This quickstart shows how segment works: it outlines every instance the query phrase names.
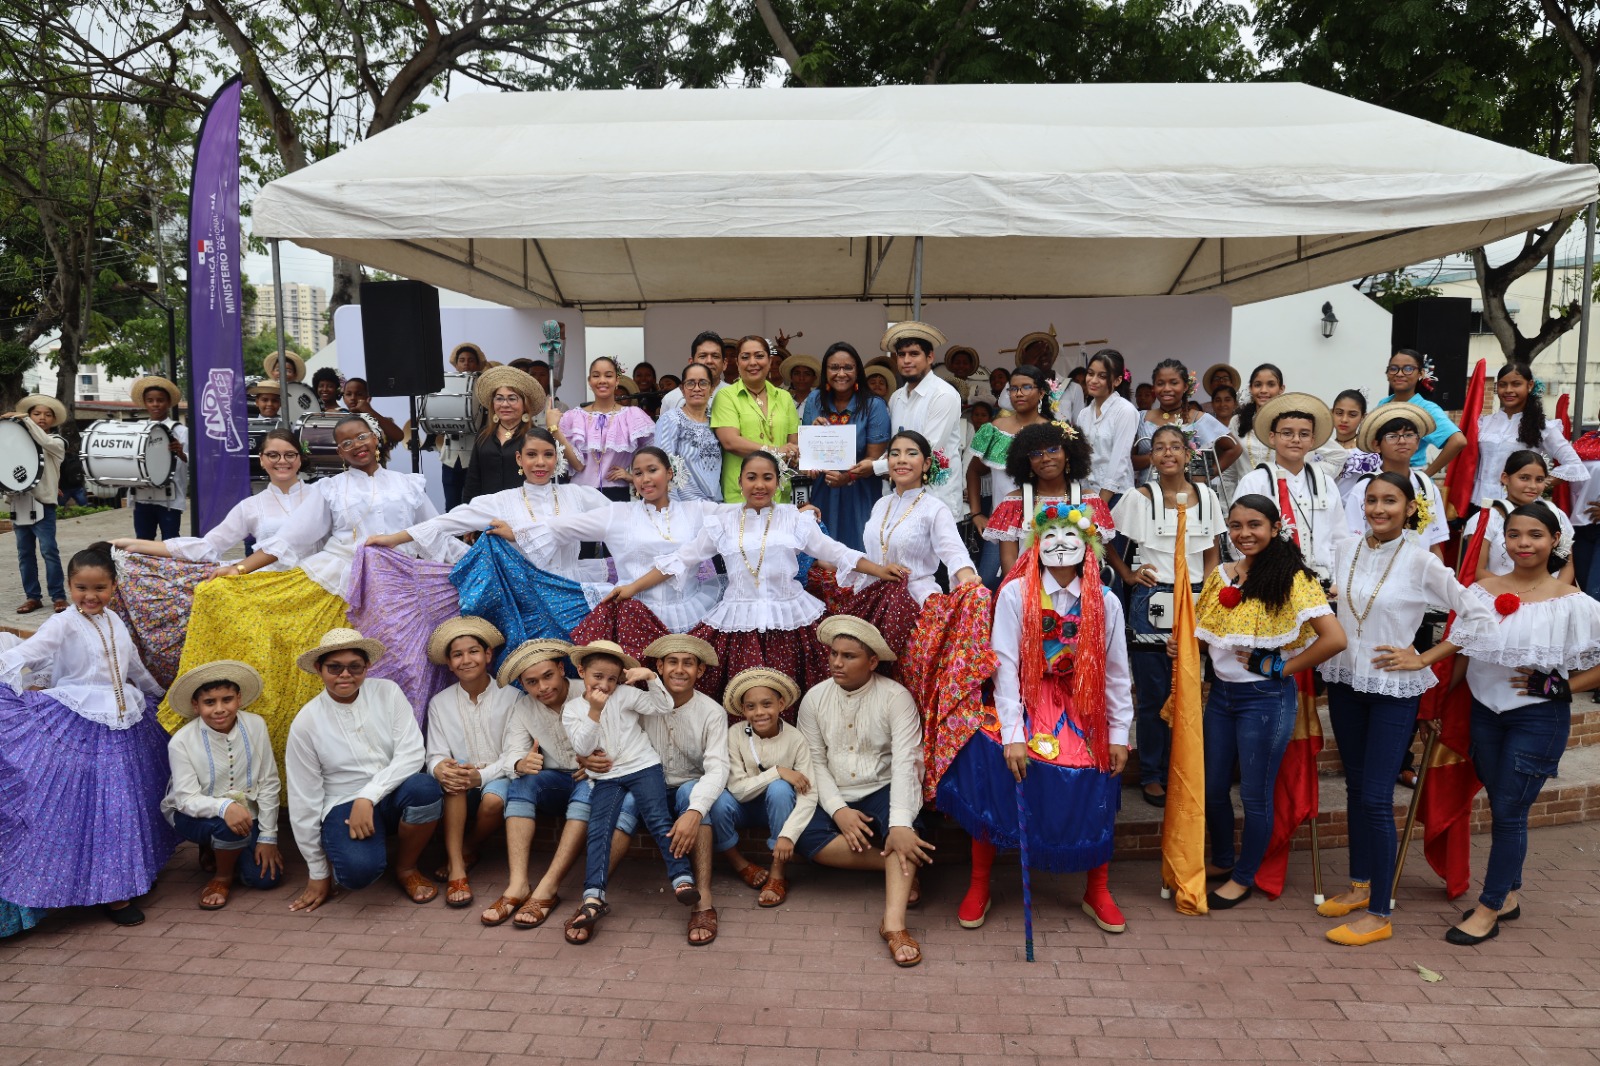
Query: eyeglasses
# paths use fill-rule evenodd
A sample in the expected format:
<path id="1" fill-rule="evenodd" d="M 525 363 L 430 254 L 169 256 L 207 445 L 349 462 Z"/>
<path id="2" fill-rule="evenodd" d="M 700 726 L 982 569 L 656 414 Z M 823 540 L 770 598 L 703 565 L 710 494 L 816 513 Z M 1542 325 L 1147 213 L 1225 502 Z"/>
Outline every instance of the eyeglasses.
<path id="1" fill-rule="evenodd" d="M 1032 459 L 1038 459 L 1063 454 L 1063 448 L 1058 445 L 1030 451 L 1028 456 Z"/>
<path id="2" fill-rule="evenodd" d="M 300 457 L 298 452 L 278 452 L 265 452 L 261 453 L 261 459 L 266 461 L 278 462 Z"/>
<path id="3" fill-rule="evenodd" d="M 1298 429 L 1300 430 L 1281 430 L 1273 431 L 1275 435 L 1281 439 L 1293 441 L 1308 441 L 1314 438 L 1314 432 L 1310 430 Z"/>
<path id="4" fill-rule="evenodd" d="M 702 380 L 687 380 L 682 383 L 682 389 L 709 389 L 711 386 L 711 382 Z"/>
<path id="5" fill-rule="evenodd" d="M 1382 435 L 1381 440 L 1385 443 L 1397 444 L 1402 443 L 1414 442 L 1420 439 L 1419 434 L 1414 431 L 1400 431 L 1387 433 Z"/>
<path id="6" fill-rule="evenodd" d="M 322 669 L 331 674 L 337 676 L 348 674 L 352 676 L 360 676 L 367 670 L 367 664 L 361 661 L 345 662 L 326 662 L 322 663 Z"/>
<path id="7" fill-rule="evenodd" d="M 523 398 L 519 395 L 513 395 L 511 396 L 494 396 L 491 401 L 497 405 L 521 404 Z"/>
<path id="8" fill-rule="evenodd" d="M 1013 384 L 1008 386 L 1008 390 L 1013 394 L 1030 392 L 1033 391 L 1038 391 L 1038 386 L 1030 383 L 1028 384 Z"/>
<path id="9" fill-rule="evenodd" d="M 342 452 L 352 451 L 358 446 L 372 443 L 376 439 L 372 433 L 368 432 L 362 432 L 353 438 L 338 444 L 337 449 Z"/>
<path id="10" fill-rule="evenodd" d="M 1398 366 L 1392 364 L 1386 367 L 1386 374 L 1393 376 L 1395 375 L 1407 377 L 1416 375 L 1419 371 L 1419 368 L 1415 366 Z"/>

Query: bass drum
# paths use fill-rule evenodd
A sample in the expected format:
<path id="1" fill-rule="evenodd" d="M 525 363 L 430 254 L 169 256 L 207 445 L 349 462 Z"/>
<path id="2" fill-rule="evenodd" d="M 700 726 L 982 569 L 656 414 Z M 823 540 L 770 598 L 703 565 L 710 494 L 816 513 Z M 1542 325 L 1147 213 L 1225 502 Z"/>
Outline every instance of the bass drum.
<path id="1" fill-rule="evenodd" d="M 287 422 L 291 425 L 301 418 L 321 412 L 320 407 L 314 390 L 308 385 L 298 382 L 290 382 L 288 388 Z"/>
<path id="2" fill-rule="evenodd" d="M 158 488 L 167 485 L 173 477 L 176 465 L 170 449 L 173 438 L 165 424 L 151 421 L 130 422 L 102 420 L 91 424 L 81 437 L 80 454 L 86 480 L 103 485 L 133 488 Z"/>
<path id="3" fill-rule="evenodd" d="M 44 453 L 29 431 L 18 419 L 8 418 L 0 420 L 0 461 L 5 464 L 0 470 L 0 493 L 14 494 L 26 492 L 34 487 L 41 478 L 44 467 Z"/>
<path id="4" fill-rule="evenodd" d="M 296 427 L 304 455 L 304 464 L 311 472 L 321 476 L 329 476 L 342 472 L 345 466 L 335 442 L 334 429 L 340 421 L 349 416 L 345 413 L 313 414 L 301 419 Z"/>
<path id="5" fill-rule="evenodd" d="M 445 373 L 444 386 L 438 393 L 417 397 L 418 423 L 424 433 L 430 436 L 441 434 L 456 436 L 465 436 L 477 433 L 486 422 L 486 413 L 475 396 L 476 374 Z"/>

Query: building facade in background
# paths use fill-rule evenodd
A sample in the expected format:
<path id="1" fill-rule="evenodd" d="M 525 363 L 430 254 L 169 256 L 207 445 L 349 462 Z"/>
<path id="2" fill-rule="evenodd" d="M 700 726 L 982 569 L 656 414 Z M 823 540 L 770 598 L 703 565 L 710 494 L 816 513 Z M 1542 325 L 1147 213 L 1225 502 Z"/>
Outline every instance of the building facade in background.
<path id="1" fill-rule="evenodd" d="M 327 291 L 322 287 L 299 283 L 287 283 L 283 286 L 285 334 L 299 344 L 315 352 L 327 343 Z M 276 325 L 277 291 L 273 285 L 256 285 L 257 298 L 253 310 L 245 316 L 244 327 L 247 335 L 253 336 L 265 330 L 274 330 Z"/>

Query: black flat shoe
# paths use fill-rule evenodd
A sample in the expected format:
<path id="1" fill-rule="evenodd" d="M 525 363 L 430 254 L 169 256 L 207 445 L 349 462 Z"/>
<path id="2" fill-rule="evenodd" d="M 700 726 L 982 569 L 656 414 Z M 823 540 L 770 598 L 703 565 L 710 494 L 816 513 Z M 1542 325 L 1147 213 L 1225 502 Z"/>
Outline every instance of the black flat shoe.
<path id="1" fill-rule="evenodd" d="M 112 922 L 120 926 L 130 927 L 142 924 L 145 920 L 145 916 L 137 905 L 131 902 L 124 907 L 114 909 L 106 905 L 103 909 Z"/>
<path id="2" fill-rule="evenodd" d="M 1145 802 L 1153 807 L 1162 808 L 1166 806 L 1167 797 L 1165 792 L 1158 794 L 1153 794 L 1142 790 L 1143 797 Z"/>
<path id="3" fill-rule="evenodd" d="M 1514 921 L 1521 917 L 1520 902 L 1517 906 L 1508 911 L 1500 913 L 1497 917 L 1498 922 Z M 1475 909 L 1470 909 L 1462 913 L 1462 921 L 1469 919 L 1475 913 Z"/>
<path id="4" fill-rule="evenodd" d="M 1498 935 L 1499 927 L 1497 922 L 1486 935 L 1476 936 L 1465 932 L 1456 927 L 1449 928 L 1444 937 L 1445 941 L 1453 945 L 1462 946 L 1474 946 L 1494 938 Z"/>
<path id="5" fill-rule="evenodd" d="M 1243 895 L 1233 898 L 1221 897 L 1216 891 L 1212 891 L 1207 894 L 1208 908 L 1212 910 L 1223 910 L 1230 909 L 1248 900 L 1253 894 L 1253 887 L 1247 887 Z"/>

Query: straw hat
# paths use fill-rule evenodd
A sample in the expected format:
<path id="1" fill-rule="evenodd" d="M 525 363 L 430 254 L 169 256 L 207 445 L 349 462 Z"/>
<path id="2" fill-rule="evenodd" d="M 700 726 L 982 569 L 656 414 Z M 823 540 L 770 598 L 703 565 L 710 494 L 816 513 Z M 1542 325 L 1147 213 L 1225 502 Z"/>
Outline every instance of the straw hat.
<path id="1" fill-rule="evenodd" d="M 982 372 L 982 360 L 975 348 L 967 345 L 953 345 L 945 351 L 941 367 L 948 368 L 953 356 L 959 353 L 965 353 L 971 356 L 974 367 L 974 373 Z M 949 371 L 953 377 L 955 372 Z"/>
<path id="2" fill-rule="evenodd" d="M 317 660 L 324 655 L 337 651 L 348 650 L 360 650 L 366 654 L 369 667 L 377 664 L 383 657 L 386 649 L 382 643 L 374 639 L 366 638 L 356 629 L 344 627 L 337 627 L 326 632 L 317 646 L 301 654 L 296 661 L 301 670 L 314 674 L 318 673 Z"/>
<path id="3" fill-rule="evenodd" d="M 906 321 L 891 325 L 880 340 L 880 349 L 885 352 L 893 353 L 897 344 L 906 340 L 918 339 L 928 343 L 934 351 L 948 344 L 946 337 L 936 328 L 926 323 L 917 321 Z"/>
<path id="4" fill-rule="evenodd" d="M 185 672 L 172 685 L 168 693 L 168 701 L 173 712 L 186 719 L 197 717 L 192 702 L 195 694 L 201 687 L 216 682 L 228 681 L 238 685 L 240 692 L 239 709 L 245 708 L 260 697 L 265 685 L 257 669 L 239 660 L 224 659 L 210 662 Z"/>
<path id="5" fill-rule="evenodd" d="M 597 654 L 608 654 L 622 661 L 626 669 L 637 669 L 641 664 L 616 643 L 604 640 L 598 640 L 587 645 L 574 647 L 569 653 L 569 658 L 577 668 L 582 669 L 587 659 Z"/>
<path id="6" fill-rule="evenodd" d="M 567 660 L 574 647 L 570 643 L 556 639 L 543 638 L 525 641 L 507 655 L 502 664 L 496 679 L 505 688 L 518 681 L 523 673 L 532 666 L 551 660 Z"/>
<path id="7" fill-rule="evenodd" d="M 504 644 L 505 640 L 499 630 L 485 619 L 472 616 L 465 616 L 446 620 L 437 626 L 430 636 L 427 647 L 428 660 L 437 665 L 448 665 L 448 648 L 456 638 L 463 636 L 477 637 L 492 651 Z"/>
<path id="8" fill-rule="evenodd" d="M 15 408 L 16 413 L 28 415 L 33 407 L 43 406 L 47 408 L 54 414 L 56 425 L 62 425 L 67 419 L 67 411 L 65 406 L 56 398 L 40 394 L 30 394 L 22 399 Z"/>
<path id="9" fill-rule="evenodd" d="M 492 412 L 494 392 L 499 388 L 510 387 L 523 396 L 527 413 L 531 418 L 544 412 L 547 401 L 545 391 L 538 381 L 523 371 L 511 367 L 492 365 L 490 369 L 479 374 L 474 387 L 475 398 L 485 410 Z"/>
<path id="10" fill-rule="evenodd" d="M 636 381 L 632 376 L 624 374 L 617 377 L 617 390 L 630 395 L 638 395 L 640 391 Z"/>
<path id="11" fill-rule="evenodd" d="M 660 659 L 672 654 L 692 654 L 707 666 L 714 667 L 719 665 L 718 656 L 710 644 L 700 638 L 685 634 L 669 634 L 658 638 L 644 649 L 643 654 L 646 658 Z"/>
<path id="12" fill-rule="evenodd" d="M 1015 348 L 1011 350 L 1014 354 L 1014 365 L 1022 366 L 1025 353 L 1030 346 L 1039 342 L 1043 342 L 1047 344 L 1049 351 L 1048 363 L 1053 364 L 1060 351 L 1060 345 L 1052 325 L 1049 332 L 1036 331 L 1025 334 L 1018 342 Z"/>
<path id="13" fill-rule="evenodd" d="M 834 639 L 841 636 L 850 637 L 862 643 L 882 662 L 893 662 L 898 658 L 887 644 L 879 630 L 869 622 L 850 615 L 833 615 L 817 626 L 818 640 L 825 645 L 831 645 Z"/>
<path id="14" fill-rule="evenodd" d="M 820 362 L 817 358 L 807 355 L 791 355 L 782 362 L 782 370 L 786 381 L 792 381 L 792 374 L 795 368 L 810 367 L 819 382 L 822 377 L 822 367 Z"/>
<path id="15" fill-rule="evenodd" d="M 1257 429 L 1257 436 L 1265 439 L 1265 435 L 1270 433 L 1274 418 L 1292 412 L 1301 413 L 1312 416 L 1314 431 L 1312 449 L 1320 448 L 1333 433 L 1333 422 L 1330 410 L 1321 399 L 1308 393 L 1286 391 L 1261 406 L 1254 417 L 1253 424 Z"/>
<path id="16" fill-rule="evenodd" d="M 286 352 L 285 356 L 291 367 L 293 375 L 292 381 L 304 381 L 307 370 L 306 361 L 300 356 L 293 352 Z M 263 371 L 266 377 L 275 379 L 279 376 L 277 372 L 278 357 L 276 352 L 271 352 L 263 359 Z"/>
<path id="17" fill-rule="evenodd" d="M 898 385 L 896 374 L 887 367 L 880 364 L 875 364 L 866 367 L 866 374 L 868 378 L 875 376 L 882 377 L 893 391 Z"/>
<path id="18" fill-rule="evenodd" d="M 1201 386 L 1210 394 L 1210 383 L 1215 375 L 1220 372 L 1224 374 L 1232 388 L 1237 392 L 1242 383 L 1242 378 L 1238 369 L 1226 363 L 1216 363 L 1208 367 L 1200 379 Z"/>
<path id="19" fill-rule="evenodd" d="M 165 378 L 157 375 L 148 375 L 137 378 L 129 391 L 134 404 L 142 404 L 146 392 L 152 388 L 161 388 L 167 393 L 174 408 L 181 403 L 181 393 L 177 385 Z"/>
<path id="20" fill-rule="evenodd" d="M 247 394 L 253 396 L 265 393 L 279 393 L 283 390 L 281 383 L 276 379 L 263 379 L 247 386 Z"/>
<path id="21" fill-rule="evenodd" d="M 778 693 L 786 708 L 795 704 L 800 699 L 800 692 L 796 683 L 786 675 L 774 669 L 762 667 L 743 670 L 729 682 L 724 695 L 724 707 L 731 715 L 742 716 L 741 698 L 746 692 L 757 687 L 767 687 Z"/>
<path id="22" fill-rule="evenodd" d="M 1419 437 L 1426 436 L 1434 431 L 1436 425 L 1431 415 L 1419 406 L 1410 403 L 1390 401 L 1377 406 L 1364 417 L 1358 428 L 1356 437 L 1358 449 L 1375 454 L 1378 450 L 1376 436 L 1379 427 L 1396 418 L 1406 419 L 1416 427 Z"/>
<path id="23" fill-rule="evenodd" d="M 449 357 L 449 361 L 453 367 L 456 357 L 464 350 L 470 351 L 476 354 L 481 365 L 487 366 L 487 357 L 479 345 L 472 342 L 464 342 L 454 346 Z"/>

